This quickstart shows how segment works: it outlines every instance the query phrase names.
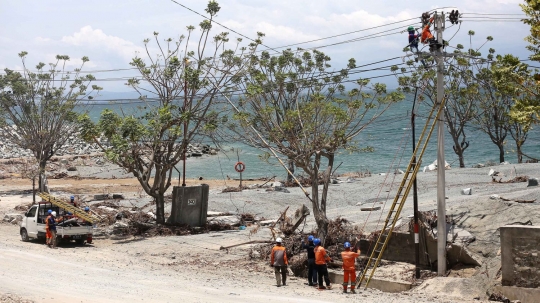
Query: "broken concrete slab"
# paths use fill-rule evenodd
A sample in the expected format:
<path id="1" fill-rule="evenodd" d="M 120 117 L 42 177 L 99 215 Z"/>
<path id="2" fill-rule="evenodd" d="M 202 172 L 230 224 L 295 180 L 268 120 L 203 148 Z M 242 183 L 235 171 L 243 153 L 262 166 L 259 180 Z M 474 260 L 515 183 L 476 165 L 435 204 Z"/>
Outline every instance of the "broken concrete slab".
<path id="1" fill-rule="evenodd" d="M 528 186 L 526 187 L 537 186 L 538 186 L 539 182 L 540 181 L 536 178 L 529 178 L 528 181 Z"/>
<path id="2" fill-rule="evenodd" d="M 470 188 L 464 188 L 466 189 L 462 189 L 461 192 L 462 195 L 471 195 L 472 193 L 472 189 Z"/>
<path id="3" fill-rule="evenodd" d="M 216 216 L 218 217 L 214 217 L 208 220 L 209 223 L 216 223 L 230 225 L 236 225 L 240 224 L 240 218 L 237 216 Z"/>
<path id="4" fill-rule="evenodd" d="M 361 211 L 376 211 L 381 209 L 381 207 L 379 206 L 374 206 L 370 207 L 363 207 L 362 206 Z"/>
<path id="5" fill-rule="evenodd" d="M 502 294 L 510 300 L 515 301 L 513 300 L 518 300 L 524 303 L 537 303 L 540 296 L 540 288 L 527 288 L 512 286 L 501 286 L 499 285 L 494 287 L 494 292 Z"/>
<path id="6" fill-rule="evenodd" d="M 97 194 L 99 195 L 94 195 L 94 200 L 98 200 L 97 201 L 110 199 L 110 195 L 108 194 Z"/>

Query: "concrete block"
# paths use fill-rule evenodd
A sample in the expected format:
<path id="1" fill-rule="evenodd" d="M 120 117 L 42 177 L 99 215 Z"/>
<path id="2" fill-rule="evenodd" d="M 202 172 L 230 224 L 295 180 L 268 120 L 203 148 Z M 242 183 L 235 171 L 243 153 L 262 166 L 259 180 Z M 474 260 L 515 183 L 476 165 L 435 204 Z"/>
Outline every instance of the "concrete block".
<path id="1" fill-rule="evenodd" d="M 370 281 L 368 288 L 373 288 L 385 292 L 393 293 L 397 293 L 410 290 L 412 287 L 412 283 L 401 281 L 397 281 L 387 280 L 373 277 Z M 343 272 L 341 271 L 329 270 L 329 277 L 332 284 L 339 285 L 343 284 Z"/>
<path id="2" fill-rule="evenodd" d="M 539 183 L 537 178 L 532 178 L 528 179 L 528 187 L 533 186 L 538 186 L 538 182 Z"/>
<path id="3" fill-rule="evenodd" d="M 97 201 L 110 199 L 110 198 L 109 194 L 97 194 L 99 195 L 94 195 L 94 200 L 98 200 Z"/>
<path id="4" fill-rule="evenodd" d="M 538 248 L 540 244 L 540 226 L 507 225 L 500 228 L 501 248 L 502 286 L 515 286 L 532 288 L 536 288 L 540 287 L 540 258 L 538 255 Z"/>
<path id="5" fill-rule="evenodd" d="M 495 286 L 494 292 L 500 293 L 509 299 L 513 301 L 518 300 L 524 303 L 538 303 L 540 296 L 540 288 L 527 288 L 511 286 Z"/>
<path id="6" fill-rule="evenodd" d="M 466 189 L 462 189 L 461 192 L 462 195 L 471 195 L 472 193 L 472 189 L 470 188 L 464 188 Z"/>
<path id="7" fill-rule="evenodd" d="M 363 207 L 362 206 L 361 211 L 376 211 L 381 209 L 381 207 L 379 206 L 376 206 L 372 207 Z"/>

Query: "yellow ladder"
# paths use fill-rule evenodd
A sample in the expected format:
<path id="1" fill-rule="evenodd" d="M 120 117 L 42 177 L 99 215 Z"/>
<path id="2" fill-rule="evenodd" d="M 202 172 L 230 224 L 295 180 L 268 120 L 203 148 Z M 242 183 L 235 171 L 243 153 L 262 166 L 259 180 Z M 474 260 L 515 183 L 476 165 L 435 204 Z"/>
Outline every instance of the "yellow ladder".
<path id="1" fill-rule="evenodd" d="M 88 214 L 84 211 L 81 209 L 76 207 L 70 203 L 68 202 L 63 201 L 49 194 L 44 192 L 37 193 L 44 201 L 49 202 L 54 205 L 64 209 L 72 213 L 78 217 L 83 219 L 93 224 L 97 221 L 100 221 L 100 219 L 94 216 Z"/>
<path id="2" fill-rule="evenodd" d="M 361 275 L 356 279 L 356 286 L 358 289 L 365 280 L 365 289 L 367 289 L 368 285 L 372 278 L 387 246 L 395 226 L 398 220 L 404 205 L 420 167 L 421 159 L 427 147 L 430 138 L 437 124 L 437 122 L 444 108 L 445 99 L 444 97 L 440 104 L 435 104 L 432 108 L 414 151 L 408 166 L 389 211 L 383 227 L 381 231 L 370 256 Z M 444 169 L 444 164 L 438 163 L 438 169 Z M 366 278 L 370 269 L 371 272 L 366 280 Z"/>

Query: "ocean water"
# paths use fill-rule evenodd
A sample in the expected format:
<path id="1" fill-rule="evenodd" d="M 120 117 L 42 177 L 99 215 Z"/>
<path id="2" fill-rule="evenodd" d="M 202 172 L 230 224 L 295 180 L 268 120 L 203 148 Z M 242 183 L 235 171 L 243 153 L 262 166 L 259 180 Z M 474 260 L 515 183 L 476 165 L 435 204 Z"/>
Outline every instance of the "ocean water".
<path id="1" fill-rule="evenodd" d="M 362 132 L 358 136 L 355 140 L 359 147 L 370 146 L 374 148 L 374 152 L 364 153 L 349 153 L 345 151 L 340 151 L 335 158 L 334 168 L 337 174 L 369 171 L 373 173 L 390 172 L 397 168 L 405 169 L 410 159 L 412 152 L 411 126 L 410 117 L 413 101 L 410 95 L 406 100 L 394 105 Z M 222 150 L 217 156 L 204 156 L 199 158 L 189 158 L 186 162 L 186 178 L 224 179 L 241 177 L 234 169 L 234 165 L 239 160 L 245 163 L 246 168 L 242 175 L 244 179 L 276 176 L 281 180 L 285 179 L 287 174 L 277 160 L 272 157 L 266 162 L 261 159 L 261 155 L 268 151 L 262 151 L 237 142 L 221 142 Z M 498 163 L 499 159 L 499 152 L 497 146 L 491 142 L 488 136 L 471 124 L 466 133 L 470 145 L 465 152 L 464 158 L 466 167 L 470 167 L 476 164 L 491 161 Z M 78 109 L 87 111 L 93 120 L 97 120 L 102 110 L 108 108 L 118 112 L 131 113 L 139 111 L 136 104 L 92 104 Z M 540 131 L 537 127 L 530 131 L 528 138 L 523 148 L 523 152 L 534 157 L 540 157 Z M 435 129 L 422 160 L 422 166 L 430 164 L 437 159 L 437 133 Z M 459 167 L 458 159 L 452 148 L 453 144 L 450 135 L 446 131 L 445 136 L 445 159 L 454 169 Z M 419 137 L 425 122 L 424 118 L 430 110 L 429 104 L 420 103 L 417 107 L 416 132 L 416 137 Z M 517 163 L 514 140 L 509 135 L 507 136 L 505 161 L 512 163 Z M 322 163 L 320 170 L 324 170 L 326 163 Z M 301 173 L 301 169 L 297 169 L 295 173 Z M 178 167 L 181 172 L 182 163 Z"/>

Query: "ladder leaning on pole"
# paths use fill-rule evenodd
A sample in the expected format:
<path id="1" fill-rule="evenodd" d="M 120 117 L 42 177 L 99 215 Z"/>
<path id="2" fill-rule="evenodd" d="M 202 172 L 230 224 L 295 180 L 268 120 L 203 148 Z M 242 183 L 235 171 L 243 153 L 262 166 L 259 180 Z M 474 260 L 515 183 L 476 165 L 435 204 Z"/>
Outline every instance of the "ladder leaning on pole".
<path id="1" fill-rule="evenodd" d="M 373 276 L 387 246 L 394 228 L 398 220 L 404 205 L 420 167 L 420 163 L 429 141 L 432 134 L 437 125 L 437 122 L 444 108 L 445 98 L 443 98 L 440 104 L 435 104 L 432 108 L 414 151 L 392 204 L 389 211 L 383 227 L 381 231 L 370 256 L 361 275 L 356 279 L 356 287 L 359 288 L 364 281 L 366 289 Z M 440 162 L 438 163 L 438 170 L 441 166 Z M 444 170 L 444 164 L 441 165 Z M 368 278 L 368 272 L 371 271 Z"/>

